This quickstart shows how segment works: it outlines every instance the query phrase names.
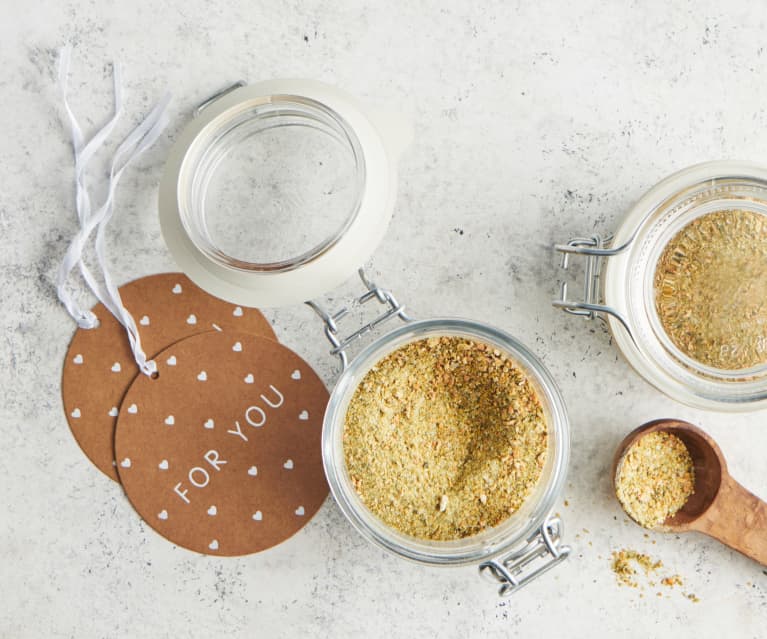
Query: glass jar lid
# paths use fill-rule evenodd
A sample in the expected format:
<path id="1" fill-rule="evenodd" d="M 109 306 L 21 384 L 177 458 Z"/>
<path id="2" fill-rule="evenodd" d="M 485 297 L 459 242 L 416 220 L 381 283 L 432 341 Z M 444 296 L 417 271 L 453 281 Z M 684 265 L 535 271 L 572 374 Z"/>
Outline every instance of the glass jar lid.
<path id="1" fill-rule="evenodd" d="M 767 169 L 738 162 L 710 162 L 681 171 L 658 184 L 635 205 L 613 238 L 612 247 L 626 247 L 606 263 L 604 295 L 605 305 L 618 313 L 625 325 L 616 317 L 609 317 L 616 341 L 633 366 L 647 379 L 671 396 L 694 406 L 734 410 L 752 409 L 767 401 L 767 216 Z"/>
<path id="2" fill-rule="evenodd" d="M 350 97 L 329 85 L 305 80 L 275 80 L 237 88 L 207 103 L 181 133 L 171 151 L 160 187 L 160 219 L 165 240 L 178 263 L 191 279 L 207 291 L 230 302 L 251 306 L 271 306 L 305 301 L 338 285 L 369 257 L 386 230 L 392 212 L 396 186 L 396 158 L 409 140 L 408 126 L 394 118 L 363 109 Z"/>

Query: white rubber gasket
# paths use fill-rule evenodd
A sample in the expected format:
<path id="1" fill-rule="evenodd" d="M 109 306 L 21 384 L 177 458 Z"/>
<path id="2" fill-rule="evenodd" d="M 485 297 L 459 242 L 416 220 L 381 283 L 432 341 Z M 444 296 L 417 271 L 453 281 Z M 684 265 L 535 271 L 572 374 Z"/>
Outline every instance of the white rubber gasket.
<path id="1" fill-rule="evenodd" d="M 169 154 L 159 191 L 159 213 L 162 232 L 169 250 L 181 269 L 199 286 L 213 295 L 232 303 L 253 307 L 279 306 L 302 302 L 316 297 L 339 285 L 367 260 L 384 236 L 390 220 L 396 194 L 396 158 L 410 140 L 410 130 L 406 123 L 385 115 L 363 110 L 354 99 L 332 86 L 309 80 L 272 80 L 238 88 L 208 104 L 181 132 Z M 278 271 L 237 269 L 213 260 L 196 246 L 184 226 L 181 213 L 179 181 L 189 150 L 209 126 L 216 126 L 240 113 L 246 108 L 270 101 L 272 96 L 296 96 L 316 101 L 335 112 L 356 135 L 365 168 L 365 181 L 357 213 L 341 237 L 318 256 L 290 270 Z"/>

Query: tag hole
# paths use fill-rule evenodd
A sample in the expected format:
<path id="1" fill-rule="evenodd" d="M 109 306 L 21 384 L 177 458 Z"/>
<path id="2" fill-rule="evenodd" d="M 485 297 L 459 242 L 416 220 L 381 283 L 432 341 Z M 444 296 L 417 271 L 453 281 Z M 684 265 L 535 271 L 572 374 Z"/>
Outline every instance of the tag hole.
<path id="1" fill-rule="evenodd" d="M 154 372 L 150 374 L 150 378 L 154 380 L 158 379 L 160 375 L 159 372 L 160 371 L 154 371 Z"/>

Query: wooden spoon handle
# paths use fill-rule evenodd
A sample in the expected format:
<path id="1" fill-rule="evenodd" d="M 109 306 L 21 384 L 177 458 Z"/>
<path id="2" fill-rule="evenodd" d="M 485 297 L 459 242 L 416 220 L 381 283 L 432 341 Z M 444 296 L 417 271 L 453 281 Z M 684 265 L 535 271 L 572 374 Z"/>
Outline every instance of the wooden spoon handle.
<path id="1" fill-rule="evenodd" d="M 713 507 L 697 528 L 732 548 L 755 560 L 761 564 L 767 566 L 767 503 L 750 492 L 726 473 L 722 478 L 722 484 Z"/>

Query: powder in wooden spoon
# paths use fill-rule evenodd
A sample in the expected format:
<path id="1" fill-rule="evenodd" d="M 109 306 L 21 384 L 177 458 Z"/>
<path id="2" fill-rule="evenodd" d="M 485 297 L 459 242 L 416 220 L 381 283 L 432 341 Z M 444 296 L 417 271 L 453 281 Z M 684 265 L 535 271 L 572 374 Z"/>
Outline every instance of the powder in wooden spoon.
<path id="1" fill-rule="evenodd" d="M 667 432 L 657 431 L 642 436 L 631 445 L 619 464 L 615 483 L 616 495 L 629 516 L 644 527 L 653 528 L 663 523 L 668 517 L 672 517 L 682 508 L 694 491 L 694 469 L 692 459 L 686 446 L 677 436 Z"/>

